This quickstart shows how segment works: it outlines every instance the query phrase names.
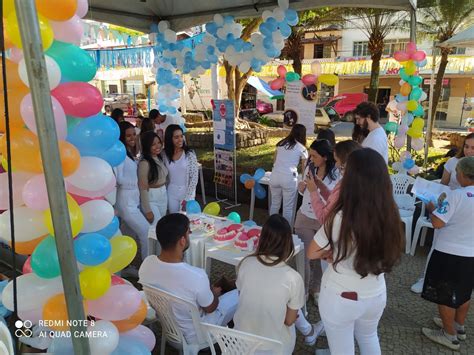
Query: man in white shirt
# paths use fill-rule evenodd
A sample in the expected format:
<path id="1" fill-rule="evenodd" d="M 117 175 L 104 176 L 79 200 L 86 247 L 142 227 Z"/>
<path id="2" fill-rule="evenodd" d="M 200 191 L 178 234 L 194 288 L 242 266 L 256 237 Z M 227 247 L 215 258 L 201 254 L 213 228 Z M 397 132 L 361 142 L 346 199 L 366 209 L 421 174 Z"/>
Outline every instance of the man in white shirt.
<path id="1" fill-rule="evenodd" d="M 369 132 L 365 139 L 363 140 L 362 145 L 363 147 L 370 148 L 378 152 L 384 159 L 388 165 L 388 147 L 387 136 L 384 129 L 379 123 L 379 110 L 375 104 L 371 102 L 363 102 L 358 105 L 354 111 L 356 122 L 357 125 Z"/>
<path id="2" fill-rule="evenodd" d="M 164 115 L 160 113 L 158 109 L 151 109 L 149 113 L 149 118 L 155 121 L 155 131 L 160 138 L 161 138 L 162 142 L 164 142 L 164 137 L 166 129 L 172 122 L 169 121 L 171 120 L 167 120 L 167 115 Z"/>
<path id="3" fill-rule="evenodd" d="M 150 255 L 144 260 L 139 270 L 139 282 L 156 286 L 179 297 L 193 302 L 201 311 L 201 317 L 204 322 L 219 325 L 224 325 L 231 321 L 236 310 L 238 302 L 238 291 L 234 290 L 221 295 L 222 291 L 221 287 L 211 287 L 209 279 L 204 270 L 183 262 L 184 252 L 189 248 L 190 221 L 184 214 L 168 214 L 159 220 L 156 227 L 156 235 L 162 249 L 160 256 Z M 188 343 L 197 343 L 197 338 L 190 312 L 183 305 L 175 304 L 172 309 L 185 338 Z"/>

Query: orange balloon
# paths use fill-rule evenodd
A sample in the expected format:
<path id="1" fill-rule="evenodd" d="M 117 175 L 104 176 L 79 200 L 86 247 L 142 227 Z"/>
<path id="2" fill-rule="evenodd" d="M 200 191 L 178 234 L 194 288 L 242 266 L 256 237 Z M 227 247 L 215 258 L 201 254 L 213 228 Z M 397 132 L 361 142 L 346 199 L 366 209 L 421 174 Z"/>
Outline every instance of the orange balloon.
<path id="1" fill-rule="evenodd" d="M 15 89 L 20 88 L 24 90 L 29 90 L 28 88 L 23 82 L 20 78 L 18 71 L 18 64 L 10 60 L 6 59 L 6 63 L 7 85 L 7 89 Z M 0 89 L 3 93 L 3 80 L 0 80 Z M 3 70 L 1 63 L 0 64 L 0 70 Z"/>
<path id="2" fill-rule="evenodd" d="M 59 141 L 59 148 L 61 160 L 63 175 L 68 176 L 74 173 L 78 169 L 80 162 L 80 154 L 76 147 L 66 141 Z"/>
<path id="3" fill-rule="evenodd" d="M 27 242 L 16 242 L 15 245 L 15 252 L 18 254 L 27 255 L 31 255 L 38 244 L 49 235 L 47 234 L 44 235 L 38 238 L 31 240 Z M 10 245 L 11 247 L 11 243 L 9 243 Z"/>
<path id="4" fill-rule="evenodd" d="M 412 88 L 410 84 L 408 83 L 403 83 L 400 89 L 400 93 L 404 96 L 408 96 L 410 93 Z"/>
<path id="5" fill-rule="evenodd" d="M 249 180 L 245 181 L 244 185 L 246 189 L 252 189 L 255 185 L 255 180 L 253 179 L 247 179 Z"/>
<path id="6" fill-rule="evenodd" d="M 43 307 L 43 313 L 42 311 L 43 319 L 50 329 L 60 331 L 66 331 L 70 329 L 67 323 L 69 319 L 67 309 L 65 297 L 63 293 L 55 295 L 48 299 L 48 300 Z M 86 315 L 87 314 L 86 307 L 86 303 L 87 302 L 83 301 L 83 307 Z"/>
<path id="7" fill-rule="evenodd" d="M 51 20 L 58 21 L 63 21 L 67 20 L 71 18 L 75 15 L 77 8 L 77 0 L 36 0 L 36 6 L 39 13 Z"/>
<path id="8" fill-rule="evenodd" d="M 144 301 L 142 299 L 140 305 L 138 309 L 133 315 L 126 319 L 118 321 L 111 321 L 117 328 L 119 332 L 124 332 L 132 329 L 136 327 L 142 323 L 145 320 L 147 312 L 147 307 Z"/>
<path id="9" fill-rule="evenodd" d="M 8 99 L 8 103 L 9 117 L 10 127 L 15 127 L 20 128 L 24 126 L 24 122 L 21 117 L 20 110 L 20 105 L 22 100 L 29 92 L 28 88 L 25 87 L 23 88 L 7 89 Z M 4 96 L 0 94 L 0 132 L 6 132 L 5 105 Z"/>

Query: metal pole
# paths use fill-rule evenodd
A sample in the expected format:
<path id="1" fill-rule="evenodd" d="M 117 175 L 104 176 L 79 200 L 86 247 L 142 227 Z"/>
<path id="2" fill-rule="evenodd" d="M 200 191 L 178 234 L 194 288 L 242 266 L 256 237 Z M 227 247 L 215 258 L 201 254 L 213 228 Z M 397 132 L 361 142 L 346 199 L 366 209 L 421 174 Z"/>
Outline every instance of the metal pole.
<path id="1" fill-rule="evenodd" d="M 410 42 L 416 43 L 416 10 L 417 9 L 412 6 L 410 9 Z M 412 140 L 411 136 L 407 136 L 407 151 L 411 153 Z"/>
<path id="2" fill-rule="evenodd" d="M 433 95 L 434 85 L 436 66 L 436 44 L 437 43 L 433 42 L 432 51 L 432 69 L 430 78 L 429 101 L 428 117 L 427 124 L 427 131 L 425 139 L 424 156 L 424 168 L 426 168 L 428 155 L 429 145 L 428 137 L 431 140 L 432 133 L 431 124 L 432 120 L 433 108 Z"/>
<path id="3" fill-rule="evenodd" d="M 212 99 L 217 100 L 218 98 L 218 73 L 217 66 L 216 64 L 212 64 L 211 69 L 211 95 Z"/>
<path id="4" fill-rule="evenodd" d="M 69 319 L 76 320 L 70 328 L 71 333 L 86 331 L 84 324 L 85 316 L 82 304 L 82 297 L 79 285 L 77 265 L 73 247 L 72 236 L 64 182 L 61 167 L 57 137 L 51 101 L 50 90 L 40 34 L 36 8 L 34 0 L 15 0 L 16 11 L 23 45 L 24 55 L 35 115 L 36 125 L 49 200 L 55 234 L 55 239 L 60 265 L 63 284 Z M 88 338 L 82 337 L 72 337 L 74 353 L 78 355 L 90 354 Z"/>

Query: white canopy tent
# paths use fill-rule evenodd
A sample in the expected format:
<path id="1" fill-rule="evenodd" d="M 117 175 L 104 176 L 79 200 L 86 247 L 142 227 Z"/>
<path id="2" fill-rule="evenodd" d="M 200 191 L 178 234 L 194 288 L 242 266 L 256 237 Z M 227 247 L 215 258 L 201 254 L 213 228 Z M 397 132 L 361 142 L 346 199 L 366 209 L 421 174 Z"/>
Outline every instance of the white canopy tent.
<path id="1" fill-rule="evenodd" d="M 457 34 L 444 42 L 440 43 L 439 46 L 442 47 L 474 47 L 474 26 L 472 26 Z"/>
<path id="2" fill-rule="evenodd" d="M 163 20 L 169 21 L 173 30 L 178 31 L 208 22 L 218 13 L 225 15 L 232 15 L 238 18 L 245 18 L 261 16 L 262 11 L 275 8 L 278 4 L 278 0 L 153 0 L 90 0 L 90 7 L 87 19 L 114 24 L 146 32 L 150 32 L 151 24 Z M 379 8 L 399 10 L 409 10 L 416 9 L 417 0 L 290 0 L 290 8 L 297 10 L 305 10 L 320 7 L 356 7 Z"/>

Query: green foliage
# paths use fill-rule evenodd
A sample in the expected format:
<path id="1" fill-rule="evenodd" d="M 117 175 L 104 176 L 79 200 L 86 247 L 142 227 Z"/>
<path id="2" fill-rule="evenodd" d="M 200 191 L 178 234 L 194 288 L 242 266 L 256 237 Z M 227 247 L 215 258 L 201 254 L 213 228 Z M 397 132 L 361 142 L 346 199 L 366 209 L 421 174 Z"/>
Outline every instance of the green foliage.
<path id="1" fill-rule="evenodd" d="M 259 119 L 258 123 L 269 127 L 275 127 L 277 126 L 275 121 L 271 119 L 270 120 L 267 116 L 263 116 Z"/>

